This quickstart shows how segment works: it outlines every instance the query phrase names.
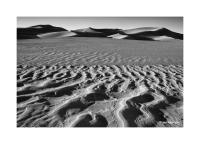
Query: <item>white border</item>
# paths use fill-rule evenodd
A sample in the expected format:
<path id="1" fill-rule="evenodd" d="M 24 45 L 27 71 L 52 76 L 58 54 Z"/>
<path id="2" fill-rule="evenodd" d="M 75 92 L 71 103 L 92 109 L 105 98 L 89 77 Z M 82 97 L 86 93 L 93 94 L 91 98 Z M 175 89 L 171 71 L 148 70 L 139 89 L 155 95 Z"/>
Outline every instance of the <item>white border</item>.
<path id="1" fill-rule="evenodd" d="M 128 0 L 130 1 L 104 0 L 97 1 L 91 0 L 75 0 L 71 1 L 61 0 L 54 1 L 46 0 L 36 0 L 32 1 L 22 0 L 11 1 L 7 1 L 1 2 L 1 49 L 1 74 L 0 72 L 1 79 L 1 117 L 0 121 L 1 127 L 1 143 L 21 143 L 19 144 L 28 143 L 32 144 L 41 143 L 88 143 L 159 143 L 197 143 L 198 139 L 199 117 L 199 109 L 198 105 L 199 101 L 199 66 L 199 57 L 200 52 L 199 43 L 200 36 L 199 35 L 199 6 L 198 1 L 191 1 L 185 2 L 182 0 L 170 0 L 166 1 L 156 0 L 138 1 Z M 92 129 L 54 128 L 16 128 L 16 16 L 184 16 L 184 97 L 184 128 L 124 128 Z"/>

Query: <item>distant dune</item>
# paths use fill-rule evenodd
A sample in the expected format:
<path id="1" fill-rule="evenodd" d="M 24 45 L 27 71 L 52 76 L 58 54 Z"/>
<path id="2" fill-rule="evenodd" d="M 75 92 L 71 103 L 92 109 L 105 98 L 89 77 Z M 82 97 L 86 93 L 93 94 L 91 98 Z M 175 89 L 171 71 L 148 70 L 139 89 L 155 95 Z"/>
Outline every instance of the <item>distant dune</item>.
<path id="1" fill-rule="evenodd" d="M 56 38 L 69 37 L 77 35 L 76 33 L 69 31 L 63 31 L 59 32 L 53 32 L 36 35 L 40 38 Z"/>
<path id="2" fill-rule="evenodd" d="M 74 30 L 74 32 L 81 33 L 100 33 L 102 32 L 98 32 L 89 27 L 89 28 L 80 29 Z"/>
<path id="3" fill-rule="evenodd" d="M 66 31 L 64 28 L 57 27 L 49 25 L 35 25 L 37 26 L 33 26 L 26 28 L 17 28 L 17 39 L 30 39 L 39 38 L 38 35 L 41 34 L 53 32 Z"/>
<path id="4" fill-rule="evenodd" d="M 117 33 L 118 34 L 114 34 L 109 36 L 108 37 L 116 39 L 126 39 L 124 38 L 128 37 L 128 35 Z"/>
<path id="5" fill-rule="evenodd" d="M 157 40 L 161 41 L 166 40 L 173 40 L 173 38 L 172 37 L 164 36 L 150 36 L 150 38 L 154 39 L 152 40 Z"/>
<path id="6" fill-rule="evenodd" d="M 138 28 L 132 29 L 122 30 L 123 33 L 128 35 L 133 34 L 135 34 L 148 31 L 155 31 L 159 29 L 158 27 L 140 27 L 142 28 Z"/>
<path id="7" fill-rule="evenodd" d="M 156 28 L 150 27 L 146 27 L 142 28 L 132 29 L 121 31 L 123 35 L 124 34 L 129 36 L 125 38 L 127 39 L 144 40 L 165 40 L 176 39 L 183 40 L 183 34 L 177 33 L 169 30 L 165 28 L 160 28 L 154 27 Z"/>
<path id="8" fill-rule="evenodd" d="M 140 40 L 145 40 L 156 41 L 169 40 L 176 39 L 183 40 L 183 34 L 177 33 L 169 30 L 165 28 L 151 27 L 144 27 L 133 29 L 121 30 L 123 29 L 98 29 L 89 27 L 89 28 L 78 29 L 76 30 L 68 31 L 63 28 L 51 26 L 52 25 L 37 25 L 32 27 L 24 28 L 18 28 L 17 31 L 17 39 L 25 39 L 46 38 L 51 38 L 72 37 L 99 37 L 108 38 L 119 39 Z"/>
<path id="9" fill-rule="evenodd" d="M 74 30 L 72 31 L 78 34 L 76 35 L 79 37 L 107 37 L 109 36 L 117 33 L 120 32 L 120 29 L 97 29 L 89 27 L 89 28 Z"/>
<path id="10" fill-rule="evenodd" d="M 96 31 L 91 28 L 86 28 L 82 29 L 79 29 L 71 31 L 74 32 L 78 35 L 75 36 L 80 37 L 105 37 L 105 35 L 101 32 Z"/>

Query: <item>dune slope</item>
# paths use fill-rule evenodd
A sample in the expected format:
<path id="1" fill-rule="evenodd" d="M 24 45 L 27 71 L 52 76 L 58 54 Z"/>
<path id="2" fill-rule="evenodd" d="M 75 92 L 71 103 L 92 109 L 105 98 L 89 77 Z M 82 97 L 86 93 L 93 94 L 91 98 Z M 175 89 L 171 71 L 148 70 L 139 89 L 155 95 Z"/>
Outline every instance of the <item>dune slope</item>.
<path id="1" fill-rule="evenodd" d="M 70 37 L 78 35 L 77 34 L 73 32 L 67 31 L 62 31 L 58 32 L 53 32 L 41 34 L 36 35 L 40 38 L 57 38 Z"/>

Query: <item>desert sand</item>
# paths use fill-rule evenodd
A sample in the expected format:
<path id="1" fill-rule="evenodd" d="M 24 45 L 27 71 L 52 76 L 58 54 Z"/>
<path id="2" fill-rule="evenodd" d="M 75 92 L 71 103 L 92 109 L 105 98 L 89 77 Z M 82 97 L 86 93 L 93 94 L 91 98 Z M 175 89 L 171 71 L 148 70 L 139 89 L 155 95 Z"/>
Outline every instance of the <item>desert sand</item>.
<path id="1" fill-rule="evenodd" d="M 53 38 L 39 39 L 17 40 L 17 127 L 183 127 L 183 40 L 157 41 L 120 40 L 104 38 L 65 37 L 63 38 Z"/>

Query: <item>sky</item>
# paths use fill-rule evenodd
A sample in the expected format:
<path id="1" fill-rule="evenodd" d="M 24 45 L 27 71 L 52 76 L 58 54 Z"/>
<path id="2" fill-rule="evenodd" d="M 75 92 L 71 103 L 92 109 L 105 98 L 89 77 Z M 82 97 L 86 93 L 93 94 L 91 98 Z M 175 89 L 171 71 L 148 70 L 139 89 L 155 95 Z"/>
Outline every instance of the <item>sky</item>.
<path id="1" fill-rule="evenodd" d="M 62 27 L 68 30 L 72 30 L 90 27 L 97 28 L 110 28 L 129 29 L 141 27 L 164 27 L 169 29 L 175 32 L 183 33 L 183 17 L 17 17 L 17 27 L 27 27 L 35 25 L 44 24 L 49 24 L 55 26 Z"/>

